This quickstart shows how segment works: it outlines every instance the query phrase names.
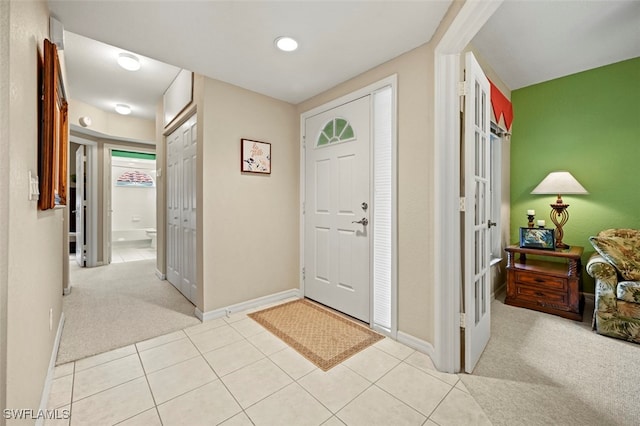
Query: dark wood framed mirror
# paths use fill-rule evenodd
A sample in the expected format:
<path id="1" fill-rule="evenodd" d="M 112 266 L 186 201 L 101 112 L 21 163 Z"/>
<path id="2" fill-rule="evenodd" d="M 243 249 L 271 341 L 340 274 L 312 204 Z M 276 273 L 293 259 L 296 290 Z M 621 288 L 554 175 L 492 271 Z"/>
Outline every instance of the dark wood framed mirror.
<path id="1" fill-rule="evenodd" d="M 41 109 L 41 125 L 39 151 L 38 155 L 39 196 L 38 209 L 45 210 L 67 205 L 68 123 L 68 108 L 56 45 L 45 39 L 44 44 L 44 58 L 42 66 L 40 91 Z"/>

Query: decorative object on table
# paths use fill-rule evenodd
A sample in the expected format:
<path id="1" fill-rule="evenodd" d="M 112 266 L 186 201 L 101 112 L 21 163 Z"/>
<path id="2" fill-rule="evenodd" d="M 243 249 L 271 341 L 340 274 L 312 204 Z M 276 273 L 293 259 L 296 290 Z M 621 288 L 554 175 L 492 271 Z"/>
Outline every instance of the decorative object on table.
<path id="1" fill-rule="evenodd" d="M 557 198 L 555 203 L 549 204 L 552 208 L 550 215 L 552 221 L 556 227 L 556 248 L 567 248 L 570 247 L 563 242 L 563 226 L 567 223 L 569 215 L 567 209 L 570 205 L 564 203 L 562 199 L 562 194 L 588 194 L 588 191 L 567 171 L 550 172 L 534 189 L 530 194 L 556 194 Z"/>
<path id="2" fill-rule="evenodd" d="M 250 173 L 271 174 L 271 143 L 257 141 L 246 139 L 241 139 L 241 171 Z"/>
<path id="3" fill-rule="evenodd" d="M 527 210 L 528 223 L 528 227 L 531 228 L 535 227 L 534 226 L 535 212 L 535 210 Z"/>
<path id="4" fill-rule="evenodd" d="M 555 233 L 553 229 L 539 228 L 530 228 L 520 227 L 520 247 L 525 248 L 533 248 L 547 250 L 555 250 Z"/>
<path id="5" fill-rule="evenodd" d="M 590 258 L 587 264 L 586 270 L 595 280 L 595 309 L 592 327 L 599 334 L 626 340 L 631 342 L 640 343 L 640 230 L 630 229 L 609 229 L 589 238 L 596 251 Z"/>
<path id="6" fill-rule="evenodd" d="M 539 220 L 538 219 L 537 224 L 539 228 L 544 228 L 546 223 L 545 220 Z"/>

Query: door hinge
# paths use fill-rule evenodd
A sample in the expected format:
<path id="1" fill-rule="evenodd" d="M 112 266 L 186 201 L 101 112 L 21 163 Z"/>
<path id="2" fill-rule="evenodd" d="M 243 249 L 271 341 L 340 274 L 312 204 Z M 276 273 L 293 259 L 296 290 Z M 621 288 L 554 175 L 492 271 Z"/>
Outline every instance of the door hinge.
<path id="1" fill-rule="evenodd" d="M 463 82 L 458 82 L 458 95 L 461 96 L 467 96 L 468 94 L 467 82 L 465 81 L 461 81 Z"/>
<path id="2" fill-rule="evenodd" d="M 466 314 L 461 312 L 460 315 L 460 328 L 465 329 L 466 327 Z"/>
<path id="3" fill-rule="evenodd" d="M 306 269 L 307 268 L 303 267 L 301 273 L 302 271 L 302 280 L 305 281 L 306 275 Z"/>
<path id="4" fill-rule="evenodd" d="M 466 198 L 464 197 L 460 197 L 459 204 L 459 208 L 461 212 L 465 212 L 466 210 Z"/>
<path id="5" fill-rule="evenodd" d="M 302 145 L 304 150 L 305 148 L 306 150 L 306 135 L 303 135 L 302 139 L 303 139 Z"/>
<path id="6" fill-rule="evenodd" d="M 302 202 L 302 213 L 303 215 L 306 214 L 306 202 Z"/>

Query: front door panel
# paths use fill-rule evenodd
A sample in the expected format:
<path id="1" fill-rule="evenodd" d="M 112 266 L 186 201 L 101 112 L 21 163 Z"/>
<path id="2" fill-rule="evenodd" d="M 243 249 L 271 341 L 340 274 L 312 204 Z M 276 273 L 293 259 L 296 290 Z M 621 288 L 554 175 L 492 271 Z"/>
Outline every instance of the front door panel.
<path id="1" fill-rule="evenodd" d="M 363 208 L 363 203 L 370 204 L 370 97 L 367 96 L 306 119 L 305 127 L 306 152 L 305 165 L 306 169 L 305 188 L 306 193 L 305 212 L 305 296 L 368 323 L 370 314 L 370 237 L 369 232 L 370 208 Z"/>

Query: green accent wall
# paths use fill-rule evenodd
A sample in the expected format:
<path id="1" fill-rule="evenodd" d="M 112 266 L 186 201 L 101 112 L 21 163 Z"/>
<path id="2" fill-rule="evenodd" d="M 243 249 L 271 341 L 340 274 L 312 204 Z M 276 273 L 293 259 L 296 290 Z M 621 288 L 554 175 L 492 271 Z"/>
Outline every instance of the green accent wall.
<path id="1" fill-rule="evenodd" d="M 569 221 L 564 228 L 564 242 L 570 245 L 584 246 L 583 268 L 594 250 L 587 238 L 607 228 L 640 228 L 640 58 L 636 58 L 512 91 L 514 114 L 511 143 L 511 242 L 518 241 L 519 227 L 527 225 L 526 210 L 536 209 L 536 220 L 545 219 L 548 227 L 554 227 L 549 218 L 550 204 L 556 200 L 553 195 L 530 195 L 531 190 L 551 171 L 567 170 L 589 191 L 589 195 L 563 195 L 563 200 L 569 204 Z M 585 293 L 594 293 L 594 281 L 583 269 Z"/>

